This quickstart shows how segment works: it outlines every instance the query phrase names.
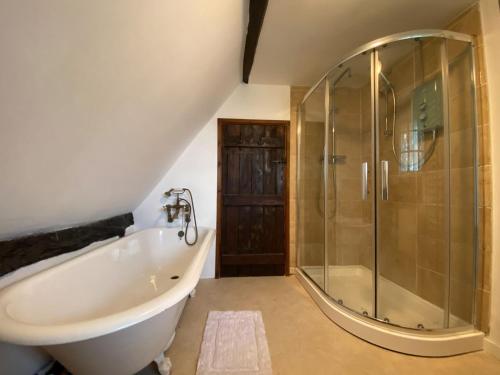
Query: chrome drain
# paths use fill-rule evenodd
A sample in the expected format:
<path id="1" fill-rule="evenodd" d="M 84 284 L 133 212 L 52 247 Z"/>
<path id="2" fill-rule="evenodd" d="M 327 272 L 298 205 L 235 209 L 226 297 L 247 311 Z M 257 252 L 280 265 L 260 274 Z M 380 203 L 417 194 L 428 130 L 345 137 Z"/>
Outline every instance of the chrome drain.
<path id="1" fill-rule="evenodd" d="M 177 275 L 173 275 L 175 276 L 171 276 L 170 279 L 175 280 L 175 279 L 179 279 L 179 276 Z"/>
<path id="2" fill-rule="evenodd" d="M 419 329 L 425 329 L 424 325 L 420 323 L 417 325 L 418 330 Z"/>
<path id="3" fill-rule="evenodd" d="M 389 318 L 386 317 L 382 320 L 386 323 L 390 323 L 390 322 Z"/>
<path id="4" fill-rule="evenodd" d="M 363 316 L 368 316 L 368 313 L 365 309 L 362 313 Z"/>

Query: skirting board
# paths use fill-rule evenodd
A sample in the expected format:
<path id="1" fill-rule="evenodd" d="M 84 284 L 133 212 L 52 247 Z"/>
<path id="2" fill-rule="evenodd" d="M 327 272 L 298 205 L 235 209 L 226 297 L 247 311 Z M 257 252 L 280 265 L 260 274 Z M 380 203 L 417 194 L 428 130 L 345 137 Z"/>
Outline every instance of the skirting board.
<path id="1" fill-rule="evenodd" d="M 488 337 L 485 337 L 483 343 L 483 349 L 487 352 L 491 354 L 500 359 L 500 345 L 494 342 Z"/>

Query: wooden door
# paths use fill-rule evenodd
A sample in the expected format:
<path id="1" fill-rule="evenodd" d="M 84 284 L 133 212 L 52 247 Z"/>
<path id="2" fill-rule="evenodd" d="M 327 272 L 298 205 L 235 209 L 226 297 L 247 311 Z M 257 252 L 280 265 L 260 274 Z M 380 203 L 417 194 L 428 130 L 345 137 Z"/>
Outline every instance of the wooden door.
<path id="1" fill-rule="evenodd" d="M 219 119 L 218 212 L 217 245 L 217 276 L 249 276 L 284 275 L 288 268 L 288 169 L 287 164 L 288 130 L 289 121 L 243 120 Z"/>

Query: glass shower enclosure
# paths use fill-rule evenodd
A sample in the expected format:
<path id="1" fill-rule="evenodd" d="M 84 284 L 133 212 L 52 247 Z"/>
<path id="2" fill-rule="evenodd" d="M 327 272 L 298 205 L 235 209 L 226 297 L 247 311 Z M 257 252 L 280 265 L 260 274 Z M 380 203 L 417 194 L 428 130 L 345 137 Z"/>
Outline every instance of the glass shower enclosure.
<path id="1" fill-rule="evenodd" d="M 308 93 L 301 104 L 298 129 L 297 198 L 297 238 L 299 270 L 319 288 L 326 297 L 345 311 L 396 328 L 423 331 L 473 326 L 475 321 L 475 286 L 477 231 L 477 188 L 475 70 L 472 38 L 467 35 L 438 30 L 425 30 L 399 34 L 378 40 L 361 47 L 328 71 Z"/>

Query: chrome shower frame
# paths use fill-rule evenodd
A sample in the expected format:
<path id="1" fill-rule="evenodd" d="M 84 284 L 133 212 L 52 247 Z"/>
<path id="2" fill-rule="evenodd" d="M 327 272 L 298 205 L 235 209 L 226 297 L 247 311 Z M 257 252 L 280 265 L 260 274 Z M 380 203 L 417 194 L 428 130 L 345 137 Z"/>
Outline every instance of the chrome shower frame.
<path id="1" fill-rule="evenodd" d="M 465 34 L 446 30 L 434 29 L 424 29 L 422 30 L 417 30 L 399 33 L 377 39 L 361 46 L 357 48 L 350 53 L 341 58 L 338 63 L 324 73 L 317 83 L 313 85 L 303 98 L 301 104 L 304 104 L 307 99 L 328 76 L 333 73 L 335 69 L 342 68 L 343 64 L 355 57 L 387 44 L 399 41 L 413 39 L 435 37 L 471 43 L 474 47 L 474 40 L 472 36 Z"/>
<path id="2" fill-rule="evenodd" d="M 299 106 L 297 116 L 297 197 L 300 197 L 301 165 L 300 157 L 301 153 L 301 138 L 303 115 L 301 108 L 312 94 L 321 84 L 325 83 L 325 126 L 324 155 L 328 155 L 329 143 L 329 111 L 334 99 L 328 98 L 331 84 L 329 77 L 336 76 L 333 86 L 346 74 L 347 70 L 343 65 L 355 57 L 369 53 L 371 57 L 371 70 L 372 150 L 379 150 L 380 126 L 379 113 L 378 82 L 379 64 L 378 49 L 392 43 L 407 40 L 425 38 L 442 38 L 441 49 L 441 73 L 443 77 L 443 88 L 448 82 L 448 68 L 449 64 L 446 47 L 446 40 L 453 40 L 468 43 L 471 48 L 472 64 L 471 96 L 473 100 L 474 121 L 473 132 L 474 163 L 473 168 L 474 188 L 473 247 L 474 283 L 473 287 L 472 316 L 472 324 L 459 327 L 449 327 L 449 315 L 450 245 L 449 240 L 446 245 L 448 262 L 448 276 L 446 281 L 443 317 L 444 328 L 430 329 L 416 329 L 385 322 L 377 318 L 378 296 L 377 286 L 379 274 L 379 269 L 377 262 L 379 258 L 378 249 L 380 248 L 378 230 L 373 230 L 372 243 L 375 244 L 372 258 L 373 266 L 373 316 L 364 316 L 344 305 L 340 304 L 327 293 L 328 268 L 328 241 L 327 220 L 324 221 L 324 242 L 325 247 L 323 285 L 318 285 L 325 292 L 322 297 L 334 303 L 338 309 L 358 319 L 369 323 L 403 332 L 415 333 L 431 335 L 458 333 L 473 329 L 478 319 L 476 309 L 477 269 L 479 265 L 480 258 L 478 254 L 479 232 L 478 197 L 478 164 L 477 129 L 478 125 L 476 67 L 474 38 L 469 35 L 445 30 L 431 29 L 425 29 L 395 34 L 372 41 L 361 46 L 343 57 L 334 66 L 324 73 L 316 84 L 307 92 Z M 372 172 L 371 187 L 374 198 L 372 204 L 372 218 L 374 224 L 378 222 L 377 200 L 380 193 L 378 157 L 373 153 L 370 167 Z M 449 125 L 448 102 L 448 87 L 443 92 L 443 120 L 444 138 L 448 138 Z M 329 166 L 328 161 L 323 161 L 322 180 L 324 191 L 324 212 L 327 213 L 328 171 Z M 301 270 L 302 256 L 300 246 L 297 245 L 297 271 L 312 283 L 316 284 L 306 273 Z M 296 199 L 296 212 L 297 234 L 300 230 L 300 200 Z M 445 232 L 450 233 L 450 219 L 449 211 L 445 221 Z M 443 189 L 450 191 L 449 172 Z M 332 134 L 335 130 L 335 121 L 332 121 Z M 449 139 L 444 147 L 449 150 Z M 444 162 L 449 164 L 449 154 Z M 448 204 L 451 197 L 447 194 Z"/>

